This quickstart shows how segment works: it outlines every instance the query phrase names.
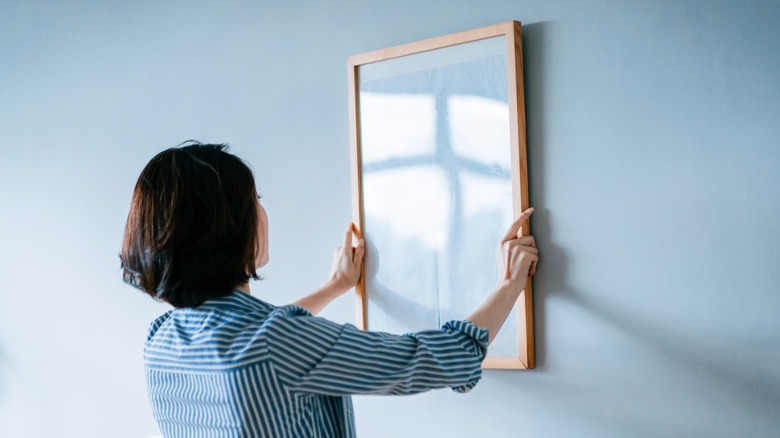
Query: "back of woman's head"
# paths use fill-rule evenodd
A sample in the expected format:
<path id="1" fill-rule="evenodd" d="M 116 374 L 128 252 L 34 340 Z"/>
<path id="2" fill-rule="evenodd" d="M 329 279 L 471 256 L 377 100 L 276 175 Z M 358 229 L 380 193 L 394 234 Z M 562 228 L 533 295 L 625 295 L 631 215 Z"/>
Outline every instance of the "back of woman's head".
<path id="1" fill-rule="evenodd" d="M 225 296 L 250 278 L 258 279 L 255 262 L 258 245 L 257 238 L 258 208 L 256 188 L 251 170 L 237 157 L 228 153 L 226 145 L 188 142 L 183 146 L 168 149 L 155 156 L 142 171 L 134 189 L 120 257 L 124 281 L 159 299 L 166 301 L 176 307 L 196 307 L 206 300 Z"/>

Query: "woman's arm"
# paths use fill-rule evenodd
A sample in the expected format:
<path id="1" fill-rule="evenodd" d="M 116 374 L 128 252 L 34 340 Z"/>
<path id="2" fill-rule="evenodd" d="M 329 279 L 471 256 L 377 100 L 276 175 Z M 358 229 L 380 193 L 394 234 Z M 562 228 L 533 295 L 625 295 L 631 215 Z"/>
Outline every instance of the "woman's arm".
<path id="1" fill-rule="evenodd" d="M 300 299 L 292 303 L 293 304 L 307 309 L 312 315 L 316 315 L 328 304 L 333 300 L 344 293 L 349 290 L 351 286 L 345 288 L 344 285 L 340 285 L 331 278 L 314 291 Z"/>
<path id="2" fill-rule="evenodd" d="M 528 220 L 533 212 L 533 208 L 529 208 L 513 223 L 500 243 L 498 260 L 499 268 L 499 282 L 478 308 L 465 319 L 489 331 L 489 343 L 493 340 L 506 319 L 526 284 L 528 276 L 535 274 L 538 253 L 533 236 L 521 236 L 521 228 Z M 345 235 L 344 245 L 335 251 L 331 277 L 315 291 L 293 303 L 306 309 L 314 315 L 318 314 L 327 304 L 353 287 L 359 279 L 365 247 L 364 239 L 360 239 L 357 247 L 352 247 L 353 226 L 351 224 Z"/>
<path id="3" fill-rule="evenodd" d="M 353 227 L 351 224 L 345 235 L 344 245 L 335 251 L 331 276 L 323 285 L 308 295 L 296 301 L 292 304 L 305 308 L 313 315 L 318 314 L 327 304 L 353 287 L 359 279 L 365 247 L 364 239 L 359 239 L 357 248 L 352 246 Z"/>
<path id="4" fill-rule="evenodd" d="M 489 331 L 489 344 L 493 340 L 509 314 L 512 308 L 526 284 L 528 276 L 535 273 L 538 256 L 538 251 L 535 246 L 535 242 L 533 236 L 521 236 L 521 227 L 528 219 L 533 212 L 532 208 L 523 212 L 520 216 L 510 227 L 499 248 L 499 281 L 495 289 L 491 292 L 477 309 L 465 319 Z"/>
<path id="5" fill-rule="evenodd" d="M 270 356 L 276 376 L 287 389 L 295 392 L 338 396 L 352 394 L 412 394 L 437 388 L 450 387 L 459 392 L 468 392 L 481 378 L 481 363 L 487 351 L 488 331 L 467 321 L 450 321 L 439 330 L 430 330 L 403 335 L 361 330 L 349 324 L 341 325 L 322 318 L 295 313 L 297 308 L 282 307 L 265 323 Z"/>
<path id="6" fill-rule="evenodd" d="M 360 394 L 410 394 L 447 386 L 461 392 L 470 390 L 481 377 L 481 363 L 487 351 L 487 344 L 494 338 L 522 290 L 529 274 L 533 274 L 538 256 L 531 236 L 519 237 L 521 227 L 529 218 L 533 210 L 529 209 L 522 214 L 510 228 L 500 246 L 499 267 L 500 271 L 499 284 L 477 309 L 464 321 L 450 321 L 441 329 L 401 335 L 360 330 L 350 325 L 340 325 L 321 318 L 293 315 L 276 317 L 268 327 L 270 355 L 279 378 L 289 390 L 329 395 Z M 333 279 L 338 272 L 356 272 L 340 286 L 326 285 L 300 301 L 310 300 L 311 309 L 320 310 L 348 284 L 350 288 L 357 280 L 365 243 L 361 241 L 357 248 L 346 251 L 337 250 Z M 336 269 L 344 260 L 350 260 L 355 271 Z M 345 237 L 345 248 L 351 248 L 351 230 Z"/>

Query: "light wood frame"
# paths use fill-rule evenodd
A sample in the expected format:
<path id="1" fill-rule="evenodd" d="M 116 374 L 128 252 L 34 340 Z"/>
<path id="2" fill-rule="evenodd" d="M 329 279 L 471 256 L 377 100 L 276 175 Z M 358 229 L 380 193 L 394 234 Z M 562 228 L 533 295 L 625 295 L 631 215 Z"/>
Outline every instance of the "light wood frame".
<path id="1" fill-rule="evenodd" d="M 506 36 L 508 93 L 510 117 L 510 133 L 513 210 L 515 217 L 529 207 L 527 169 L 525 112 L 524 103 L 521 22 L 511 21 L 499 24 L 353 56 L 348 58 L 350 135 L 351 148 L 352 218 L 359 236 L 363 235 L 364 219 L 361 159 L 361 130 L 359 114 L 358 68 L 362 65 L 493 37 Z M 532 286 L 530 277 L 516 304 L 519 352 L 519 357 L 488 357 L 483 361 L 482 368 L 503 369 L 532 369 L 535 365 Z M 364 274 L 356 287 L 357 301 L 357 325 L 364 330 L 368 326 L 367 303 L 365 296 Z M 522 230 L 523 235 L 531 234 L 527 223 Z"/>

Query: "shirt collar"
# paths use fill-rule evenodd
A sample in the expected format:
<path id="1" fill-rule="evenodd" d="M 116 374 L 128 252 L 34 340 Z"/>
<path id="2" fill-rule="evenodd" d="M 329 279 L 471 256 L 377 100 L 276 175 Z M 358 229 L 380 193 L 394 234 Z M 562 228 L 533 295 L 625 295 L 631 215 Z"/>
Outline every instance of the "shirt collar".
<path id="1" fill-rule="evenodd" d="M 275 308 L 272 305 L 256 298 L 249 294 L 238 290 L 234 290 L 228 295 L 219 298 L 208 300 L 201 304 L 198 308 L 203 309 L 234 307 L 251 311 L 269 311 Z"/>

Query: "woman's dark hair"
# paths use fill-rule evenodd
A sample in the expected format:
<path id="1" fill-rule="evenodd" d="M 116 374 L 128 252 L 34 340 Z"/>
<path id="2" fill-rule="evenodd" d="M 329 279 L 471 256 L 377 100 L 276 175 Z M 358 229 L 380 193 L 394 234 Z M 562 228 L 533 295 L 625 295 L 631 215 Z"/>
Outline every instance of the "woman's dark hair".
<path id="1" fill-rule="evenodd" d="M 120 256 L 123 280 L 157 299 L 165 301 L 176 307 L 195 307 L 207 300 L 227 295 L 250 278 L 258 279 L 255 263 L 259 245 L 257 234 L 258 216 L 256 188 L 252 172 L 242 160 L 227 152 L 229 146 L 221 144 L 206 144 L 190 141 L 157 154 L 147 165 L 139 177 L 133 193 Z"/>

